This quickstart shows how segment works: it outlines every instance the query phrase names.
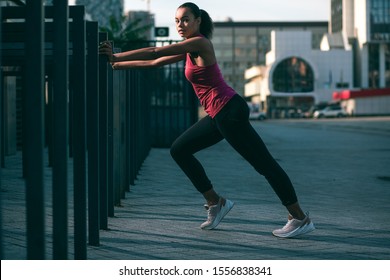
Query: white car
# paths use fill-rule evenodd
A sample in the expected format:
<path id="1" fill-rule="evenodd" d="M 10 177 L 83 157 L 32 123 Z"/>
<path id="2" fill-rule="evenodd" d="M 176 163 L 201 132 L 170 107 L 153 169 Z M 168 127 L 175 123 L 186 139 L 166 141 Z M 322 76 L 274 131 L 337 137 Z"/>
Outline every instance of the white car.
<path id="1" fill-rule="evenodd" d="M 342 117 L 346 117 L 347 115 L 346 111 L 340 106 L 328 106 L 321 110 L 316 110 L 313 115 L 314 118 L 328 118 L 335 117 L 339 118 Z"/>
<path id="2" fill-rule="evenodd" d="M 247 102 L 247 104 L 249 108 L 250 113 L 249 118 L 251 120 L 264 120 L 268 117 L 266 117 L 266 113 L 260 110 L 260 106 L 259 105 L 255 103 Z"/>
<path id="3" fill-rule="evenodd" d="M 263 112 L 250 112 L 249 119 L 252 120 L 265 120 L 267 118 L 265 113 Z"/>

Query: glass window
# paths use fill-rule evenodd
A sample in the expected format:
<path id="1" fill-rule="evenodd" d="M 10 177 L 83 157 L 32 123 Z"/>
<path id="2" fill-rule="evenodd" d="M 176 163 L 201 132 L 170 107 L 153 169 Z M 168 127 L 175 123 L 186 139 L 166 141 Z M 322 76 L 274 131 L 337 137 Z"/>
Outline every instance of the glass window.
<path id="1" fill-rule="evenodd" d="M 221 43 L 228 44 L 232 44 L 233 42 L 233 37 L 231 36 L 222 36 L 221 39 Z"/>
<path id="2" fill-rule="evenodd" d="M 295 57 L 290 57 L 280 62 L 276 67 L 273 74 L 272 81 L 273 85 L 273 89 L 278 92 L 286 92 L 290 93 L 301 92 L 312 92 L 314 89 L 314 76 L 313 71 L 309 64 L 301 58 Z"/>
<path id="3" fill-rule="evenodd" d="M 221 51 L 222 57 L 226 58 L 228 57 L 232 57 L 233 55 L 233 51 L 230 49 L 226 49 L 228 50 L 223 50 Z"/>
<path id="4" fill-rule="evenodd" d="M 370 11 L 370 23 L 371 39 L 374 40 L 387 41 L 390 37 L 390 17 L 389 0 L 372 0 L 372 5 Z"/>
<path id="5" fill-rule="evenodd" d="M 222 38 L 217 36 L 215 36 L 212 38 L 212 42 L 215 44 L 219 44 L 222 43 Z"/>
<path id="6" fill-rule="evenodd" d="M 386 44 L 385 51 L 385 84 L 386 88 L 390 87 L 390 44 Z"/>
<path id="7" fill-rule="evenodd" d="M 247 42 L 247 38 L 244 34 L 244 36 L 237 36 L 236 38 L 236 42 L 242 44 L 246 44 Z"/>
<path id="8" fill-rule="evenodd" d="M 378 88 L 379 86 L 379 44 L 370 44 L 368 49 L 369 53 L 369 87 L 372 88 Z"/>

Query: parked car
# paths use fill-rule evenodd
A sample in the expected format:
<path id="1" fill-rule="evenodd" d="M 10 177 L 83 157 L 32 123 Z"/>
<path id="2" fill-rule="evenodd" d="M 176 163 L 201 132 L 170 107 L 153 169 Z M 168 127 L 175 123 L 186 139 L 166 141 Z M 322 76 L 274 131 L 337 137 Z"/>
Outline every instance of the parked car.
<path id="1" fill-rule="evenodd" d="M 267 117 L 265 113 L 263 112 L 250 112 L 249 119 L 252 120 L 265 120 Z"/>
<path id="2" fill-rule="evenodd" d="M 328 106 L 328 104 L 326 103 L 321 103 L 314 105 L 309 108 L 309 109 L 304 111 L 302 115 L 303 118 L 313 118 L 314 112 L 320 110 L 321 110 Z"/>
<path id="3" fill-rule="evenodd" d="M 314 118 L 321 118 L 342 117 L 346 117 L 347 115 L 346 111 L 340 106 L 328 106 L 321 110 L 316 110 L 313 115 Z"/>
<path id="4" fill-rule="evenodd" d="M 268 117 L 266 117 L 266 113 L 262 111 L 260 111 L 260 107 L 259 105 L 255 103 L 247 102 L 250 112 L 249 119 L 252 120 L 264 120 Z"/>

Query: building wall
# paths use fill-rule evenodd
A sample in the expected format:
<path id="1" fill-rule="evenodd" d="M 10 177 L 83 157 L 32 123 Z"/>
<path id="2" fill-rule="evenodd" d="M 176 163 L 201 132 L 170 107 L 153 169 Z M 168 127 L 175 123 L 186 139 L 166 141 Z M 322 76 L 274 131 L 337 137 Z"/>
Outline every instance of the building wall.
<path id="1" fill-rule="evenodd" d="M 325 51 L 313 50 L 311 53 L 311 58 L 318 72 L 318 76 L 315 85 L 315 91 L 313 95 L 315 97 L 316 103 L 328 102 L 332 102 L 332 93 L 336 90 L 347 88 L 351 88 L 353 84 L 353 60 L 352 51 L 336 49 L 335 50 Z"/>
<path id="2" fill-rule="evenodd" d="M 344 107 L 348 114 L 353 116 L 372 115 L 390 115 L 390 96 L 374 96 L 376 97 L 364 98 L 355 98 L 341 101 L 341 106 Z"/>
<path id="3" fill-rule="evenodd" d="M 343 31 L 346 35 L 346 38 L 350 38 L 355 37 L 355 33 L 354 24 L 355 20 L 354 13 L 354 0 L 344 0 L 343 5 L 344 14 L 343 17 Z"/>
<path id="4" fill-rule="evenodd" d="M 367 42 L 368 38 L 368 30 L 369 26 L 367 21 L 368 15 L 368 11 L 366 7 L 366 0 L 355 0 L 355 4 L 354 8 L 355 18 L 354 27 L 355 25 L 355 32 L 357 36 L 360 47 L 361 47 Z"/>

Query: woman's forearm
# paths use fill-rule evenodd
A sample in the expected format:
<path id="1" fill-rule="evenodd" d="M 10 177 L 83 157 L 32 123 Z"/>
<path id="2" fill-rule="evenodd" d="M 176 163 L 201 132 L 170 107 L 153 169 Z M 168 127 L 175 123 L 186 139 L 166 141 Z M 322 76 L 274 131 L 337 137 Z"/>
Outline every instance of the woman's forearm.
<path id="1" fill-rule="evenodd" d="M 155 47 L 150 47 L 148 48 L 144 48 L 136 50 L 127 51 L 113 54 L 112 62 L 132 61 L 137 60 L 152 60 L 158 58 Z"/>
<path id="2" fill-rule="evenodd" d="M 147 60 L 137 60 L 133 61 L 125 61 L 115 62 L 111 63 L 113 69 L 116 70 L 122 70 L 132 68 L 146 68 L 155 67 L 153 61 Z"/>
<path id="3" fill-rule="evenodd" d="M 133 68 L 143 68 L 158 67 L 174 63 L 181 61 L 185 59 L 185 55 L 174 55 L 176 56 L 161 57 L 157 59 L 149 60 L 131 60 L 115 62 L 111 62 L 112 68 L 115 70 L 119 70 Z"/>
<path id="4" fill-rule="evenodd" d="M 136 60 L 153 60 L 160 59 L 164 57 L 183 55 L 197 48 L 191 47 L 184 44 L 176 43 L 178 44 L 173 44 L 161 47 L 151 47 L 134 50 L 113 54 L 111 62 L 116 62 Z"/>

